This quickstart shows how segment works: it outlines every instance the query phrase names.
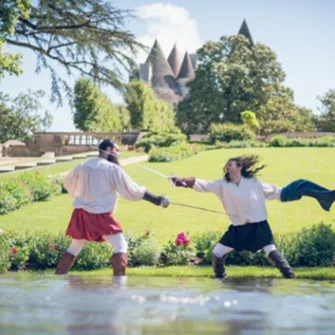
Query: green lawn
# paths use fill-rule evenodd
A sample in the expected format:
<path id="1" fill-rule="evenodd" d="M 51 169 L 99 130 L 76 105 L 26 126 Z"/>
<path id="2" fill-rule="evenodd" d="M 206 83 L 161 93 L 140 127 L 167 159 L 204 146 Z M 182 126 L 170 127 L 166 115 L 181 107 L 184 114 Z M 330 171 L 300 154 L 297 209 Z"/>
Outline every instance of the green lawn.
<path id="1" fill-rule="evenodd" d="M 224 149 L 204 152 L 190 158 L 171 163 L 142 163 L 167 175 L 176 174 L 180 176 L 194 176 L 205 179 L 216 179 L 222 177 L 222 167 L 228 158 L 243 154 L 259 154 L 267 166 L 262 172 L 260 179 L 282 186 L 296 179 L 301 178 L 310 179 L 327 187 L 333 189 L 335 185 L 334 177 L 335 155 L 335 148 L 260 148 L 258 149 Z M 192 233 L 217 230 L 225 231 L 229 224 L 229 219 L 224 215 L 211 213 L 180 207 L 173 205 L 166 209 L 154 206 L 144 201 L 140 202 L 131 202 L 121 199 L 115 217 L 121 224 L 126 232 L 131 232 L 137 234 L 142 233 L 145 228 L 153 232 L 159 241 L 165 242 L 169 239 L 175 238 L 176 234 L 183 231 Z M 21 229 L 26 230 L 64 231 L 68 223 L 72 209 L 71 202 L 67 195 L 62 195 L 49 202 L 35 203 L 26 206 L 5 216 L 0 216 L 0 227 L 5 230 Z M 305 198 L 299 201 L 290 203 L 282 203 L 275 201 L 268 201 L 269 222 L 274 231 L 282 233 L 299 231 L 302 227 L 323 221 L 334 224 L 335 204 L 331 212 L 324 212 L 314 199 Z M 163 178 L 135 165 L 131 165 L 124 167 L 135 181 L 142 185 L 146 185 L 151 192 L 158 194 L 167 194 L 172 201 L 222 211 L 221 205 L 215 195 L 199 193 L 189 189 L 172 188 L 170 184 Z M 58 164 L 63 166 L 63 171 L 70 168 L 80 161 Z"/>
<path id="2" fill-rule="evenodd" d="M 21 174 L 27 171 L 39 171 L 43 174 L 50 175 L 56 174 L 71 170 L 73 167 L 89 158 L 84 158 L 86 159 L 75 159 L 68 162 L 56 163 L 51 165 L 45 166 L 40 166 L 32 169 L 26 170 L 20 170 L 16 171 L 13 173 L 6 173 L 0 174 L 0 182 L 3 180 L 10 178 L 14 178 L 20 174 Z M 124 151 L 120 153 L 120 157 L 121 159 L 125 159 L 131 157 L 141 156 L 146 155 L 145 153 L 141 153 L 130 151 Z"/>
<path id="3" fill-rule="evenodd" d="M 185 277 L 189 278 L 194 277 L 213 278 L 213 271 L 211 266 L 176 266 L 174 267 L 145 267 L 127 268 L 127 275 L 133 276 L 158 277 Z M 228 266 L 226 267 L 228 278 L 282 278 L 281 273 L 275 267 L 237 266 Z M 334 268 L 321 268 L 317 267 L 313 268 L 299 267 L 294 269 L 297 278 L 321 280 L 335 280 L 335 272 Z M 108 269 L 104 269 L 92 271 L 71 271 L 70 274 L 75 275 L 83 274 L 84 278 L 96 276 L 102 277 L 105 276 L 112 276 L 112 268 Z"/>

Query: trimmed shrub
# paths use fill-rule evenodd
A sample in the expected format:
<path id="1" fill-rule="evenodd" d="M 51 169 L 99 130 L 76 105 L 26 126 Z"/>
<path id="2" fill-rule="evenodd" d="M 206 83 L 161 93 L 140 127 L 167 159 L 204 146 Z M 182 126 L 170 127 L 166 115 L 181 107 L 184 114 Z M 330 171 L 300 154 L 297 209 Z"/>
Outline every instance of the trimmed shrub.
<path id="1" fill-rule="evenodd" d="M 230 142 L 233 140 L 243 141 L 244 140 L 254 140 L 256 137 L 255 133 L 247 126 L 245 125 L 238 125 L 229 123 L 226 123 L 222 124 L 212 124 L 210 130 L 210 138 L 213 144 L 216 140 L 221 141 Z"/>
<path id="2" fill-rule="evenodd" d="M 148 153 L 152 148 L 157 147 L 167 147 L 179 145 L 183 143 L 186 143 L 187 138 L 186 135 L 185 135 L 180 132 L 164 132 L 160 133 L 156 132 L 152 132 L 145 135 L 144 135 L 136 145 L 137 149 L 139 147 L 143 147 L 146 153 L 147 152 Z"/>
<path id="3" fill-rule="evenodd" d="M 184 158 L 189 157 L 199 152 L 196 147 L 192 147 L 191 145 L 187 144 L 182 144 L 184 145 L 175 146 L 167 148 L 152 149 L 149 154 L 149 162 L 169 162 L 178 160 Z"/>
<path id="4" fill-rule="evenodd" d="M 162 249 L 160 245 L 156 241 L 152 239 L 147 239 L 149 240 L 144 240 L 141 244 L 134 248 L 132 252 L 132 259 L 133 265 L 145 265 L 147 266 L 152 265 L 156 265 L 157 264 L 160 257 L 161 251 Z"/>
<path id="5" fill-rule="evenodd" d="M 295 234 L 291 240 L 290 247 L 287 246 L 286 255 L 292 266 L 329 266 L 334 265 L 335 255 L 335 235 L 331 228 L 331 226 L 320 222 L 318 225 L 313 225 L 307 228 L 303 228 L 301 232 Z"/>

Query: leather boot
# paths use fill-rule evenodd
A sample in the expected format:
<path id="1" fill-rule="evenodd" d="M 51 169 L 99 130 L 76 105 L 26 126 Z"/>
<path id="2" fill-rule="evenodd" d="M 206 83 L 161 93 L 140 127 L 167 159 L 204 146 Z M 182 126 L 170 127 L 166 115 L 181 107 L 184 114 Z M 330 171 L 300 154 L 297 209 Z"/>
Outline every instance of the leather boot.
<path id="1" fill-rule="evenodd" d="M 76 259 L 76 256 L 73 255 L 67 251 L 65 251 L 57 266 L 57 268 L 55 274 L 60 275 L 66 275 L 73 265 Z"/>
<path id="2" fill-rule="evenodd" d="M 125 275 L 127 266 L 128 264 L 128 257 L 127 253 L 117 253 L 112 256 L 112 260 L 113 274 L 116 276 Z"/>
<path id="3" fill-rule="evenodd" d="M 224 278 L 228 275 L 226 275 L 224 264 L 225 266 L 225 261 L 228 256 L 229 255 L 224 255 L 224 256 L 220 258 L 215 256 L 216 255 L 212 254 L 212 262 L 214 273 L 216 278 Z"/>
<path id="4" fill-rule="evenodd" d="M 268 258 L 270 262 L 271 263 L 279 269 L 282 274 L 284 278 L 295 278 L 295 277 L 294 273 L 285 257 L 284 257 L 280 251 L 276 249 L 269 253 Z"/>

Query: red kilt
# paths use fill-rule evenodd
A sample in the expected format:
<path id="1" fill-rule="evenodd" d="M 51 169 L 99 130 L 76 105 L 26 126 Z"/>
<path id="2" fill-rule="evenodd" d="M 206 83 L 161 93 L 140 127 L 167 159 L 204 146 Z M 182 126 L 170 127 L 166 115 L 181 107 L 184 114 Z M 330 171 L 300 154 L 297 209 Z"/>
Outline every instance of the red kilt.
<path id="1" fill-rule="evenodd" d="M 105 241 L 102 236 L 105 235 L 111 235 L 123 232 L 121 227 L 119 223 L 112 217 L 111 213 L 104 213 L 98 214 L 90 213 L 80 208 L 76 208 L 78 209 L 74 209 L 70 222 L 66 231 L 66 235 L 74 239 L 84 239 L 88 241 L 102 242 Z"/>

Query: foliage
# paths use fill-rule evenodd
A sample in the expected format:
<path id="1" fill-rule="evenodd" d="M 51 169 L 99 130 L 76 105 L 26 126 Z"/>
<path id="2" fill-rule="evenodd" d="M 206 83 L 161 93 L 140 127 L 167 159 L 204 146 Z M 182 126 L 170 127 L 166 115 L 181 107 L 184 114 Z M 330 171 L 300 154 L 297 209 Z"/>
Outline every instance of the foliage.
<path id="1" fill-rule="evenodd" d="M 6 180 L 0 184 L 0 215 L 3 215 L 20 207 L 28 203 L 36 201 L 43 201 L 50 200 L 52 196 L 61 194 L 64 190 L 62 184 L 62 178 L 50 177 L 43 175 L 37 171 L 35 172 L 26 172 L 15 178 Z"/>
<path id="2" fill-rule="evenodd" d="M 139 236 L 126 235 L 129 247 L 128 253 L 131 260 L 129 266 L 158 265 L 168 266 L 177 265 L 184 265 L 192 263 L 196 257 L 204 260 L 201 264 L 211 264 L 212 251 L 219 240 L 222 232 L 209 231 L 202 234 L 196 234 L 191 237 L 192 241 L 183 239 L 183 243 L 178 243 L 178 237 L 176 241 L 169 241 L 161 246 L 153 237 L 149 231 Z M 23 269 L 42 270 L 56 267 L 60 258 L 69 245 L 71 239 L 61 234 L 54 235 L 45 233 L 39 234 L 34 233 L 28 234 L 13 232 L 0 233 L 0 272 L 9 269 Z M 291 234 L 275 235 L 276 244 L 292 266 L 334 266 L 335 252 L 335 235 L 329 224 L 319 223 L 309 227 L 305 227 L 299 232 L 293 235 Z M 86 244 L 78 257 L 72 269 L 91 270 L 111 266 L 111 259 L 113 251 L 110 245 L 106 243 L 97 243 L 91 242 Z M 264 252 L 251 253 L 245 252 L 232 252 L 227 259 L 227 264 L 240 265 L 270 265 Z"/>
<path id="3" fill-rule="evenodd" d="M 0 273 L 10 268 L 11 264 L 11 246 L 6 234 L 0 234 Z"/>
<path id="4" fill-rule="evenodd" d="M 28 19 L 29 15 L 30 5 L 30 0 L 2 0 L 0 4 L 0 68 L 0 83 L 2 77 L 7 73 L 11 75 L 17 75 L 21 73 L 22 69 L 20 68 L 22 55 L 20 54 L 11 54 L 4 51 L 3 45 L 7 37 L 9 37 L 15 33 L 15 26 L 20 16 L 23 19 Z"/>
<path id="5" fill-rule="evenodd" d="M 151 86 L 142 81 L 133 80 L 128 84 L 126 93 L 124 98 L 127 105 L 127 109 L 129 110 L 130 114 L 132 128 L 143 131 L 156 131 L 154 132 L 164 131 L 174 127 L 175 121 L 175 114 L 173 108 L 166 102 L 157 98 Z"/>
<path id="6" fill-rule="evenodd" d="M 112 249 L 110 245 L 106 243 L 100 243 L 90 242 L 86 243 L 80 254 L 77 261 L 74 266 L 74 269 L 87 270 L 91 270 L 109 266 L 111 265 L 112 253 Z"/>
<path id="7" fill-rule="evenodd" d="M 73 101 L 74 108 L 73 117 L 75 126 L 82 131 L 104 131 L 109 132 L 122 130 L 120 114 L 120 110 L 117 106 L 112 104 L 108 98 L 100 91 L 98 87 L 93 84 L 91 80 L 81 78 L 75 83 L 74 92 L 74 103 Z"/>
<path id="8" fill-rule="evenodd" d="M 133 55 L 138 49 L 143 47 L 125 27 L 126 21 L 133 16 L 130 11 L 116 8 L 112 3 L 102 0 L 51 0 L 47 1 L 31 1 L 29 16 L 24 15 L 26 11 L 20 12 L 12 36 L 6 36 L 5 40 L 8 44 L 35 51 L 37 59 L 36 72 L 46 69 L 51 73 L 52 101 L 57 100 L 60 104 L 62 100 L 62 88 L 71 95 L 71 89 L 66 81 L 59 74 L 54 65 L 58 64 L 69 74 L 78 73 L 98 83 L 105 83 L 122 90 L 123 84 L 120 68 L 128 71 L 134 66 Z M 22 1 L 7 0 L 5 2 L 26 4 L 27 0 Z"/>
<path id="9" fill-rule="evenodd" d="M 303 228 L 301 232 L 293 236 L 290 240 L 290 245 L 286 245 L 286 255 L 292 266 L 333 266 L 335 258 L 335 235 L 329 224 L 321 223 L 310 227 Z"/>
<path id="10" fill-rule="evenodd" d="M 270 140 L 269 145 L 271 147 L 334 147 L 335 145 L 335 137 L 329 136 L 322 137 L 310 139 L 296 138 L 288 138 L 284 136 L 278 135 L 279 136 L 275 136 Z"/>
<path id="11" fill-rule="evenodd" d="M 162 254 L 160 259 L 161 263 L 167 266 L 176 265 L 184 265 L 188 264 L 191 259 L 191 258 L 195 256 L 195 253 L 193 248 L 191 244 L 187 244 L 177 245 L 175 242 L 169 241 L 163 246 Z"/>
<path id="12" fill-rule="evenodd" d="M 35 92 L 28 91 L 27 94 L 22 93 L 11 100 L 8 95 L 5 95 L 0 92 L 0 142 L 4 142 L 11 139 L 21 140 L 24 141 L 30 138 L 34 132 L 45 130 L 51 126 L 52 122 L 52 116 L 46 110 L 42 117 L 41 112 L 42 107 L 40 100 L 46 94 L 40 90 Z"/>
<path id="13" fill-rule="evenodd" d="M 320 110 L 321 114 L 317 121 L 318 129 L 319 131 L 334 132 L 335 132 L 335 89 L 332 89 L 328 91 L 322 96 L 317 98 L 321 104 Z"/>
<path id="14" fill-rule="evenodd" d="M 161 252 L 161 247 L 157 242 L 157 241 L 152 238 L 148 239 L 146 239 L 139 245 L 133 249 L 132 253 L 133 265 L 147 265 L 145 266 L 153 265 L 157 265 Z"/>
<path id="15" fill-rule="evenodd" d="M 151 149 L 149 153 L 149 162 L 169 162 L 189 157 L 199 152 L 196 147 L 194 147 L 188 144 L 180 144 L 182 145 L 173 146 L 165 148 L 159 148 Z"/>
<path id="16" fill-rule="evenodd" d="M 312 112 L 305 108 L 297 106 L 293 103 L 293 91 L 283 86 L 285 74 L 278 61 L 275 53 L 267 46 L 260 44 L 250 46 L 249 40 L 240 34 L 235 36 L 222 36 L 218 42 L 208 42 L 197 51 L 199 65 L 196 71 L 196 79 L 189 83 L 189 98 L 184 100 L 178 105 L 177 116 L 177 123 L 186 134 L 197 133 L 207 133 L 211 125 L 224 122 L 235 123 L 241 123 L 241 113 L 245 111 L 254 111 L 263 133 L 267 132 L 267 122 L 285 119 L 293 128 L 293 131 L 310 131 L 314 126 Z"/>
<path id="17" fill-rule="evenodd" d="M 210 138 L 213 143 L 218 140 L 218 141 L 222 141 L 229 142 L 233 140 L 254 140 L 256 136 L 255 135 L 255 134 L 248 126 L 244 125 L 237 125 L 229 123 L 226 123 L 222 124 L 212 124 L 210 128 Z"/>
<path id="18" fill-rule="evenodd" d="M 175 127 L 171 129 L 164 132 L 151 132 L 144 135 L 136 145 L 136 147 L 143 147 L 145 150 L 145 152 L 149 152 L 153 147 L 167 147 L 179 145 L 186 142 L 186 136 L 180 132 L 178 128 Z"/>
<path id="19" fill-rule="evenodd" d="M 190 98 L 179 104 L 177 115 L 178 123 L 186 133 L 206 133 L 212 123 L 230 122 L 237 123 L 241 122 L 240 113 L 249 110 L 257 111 L 261 105 L 265 104 L 271 96 L 277 95 L 281 84 L 285 78 L 285 74 L 277 60 L 274 52 L 265 45 L 260 44 L 250 47 L 249 40 L 240 34 L 235 36 L 222 36 L 218 42 L 209 42 L 197 51 L 199 65 L 196 71 L 196 79 L 189 84 L 190 92 Z"/>
<path id="20" fill-rule="evenodd" d="M 315 125 L 314 118 L 312 111 L 309 109 L 295 105 L 293 101 L 293 92 L 288 89 L 283 89 L 279 96 L 275 96 L 270 98 L 267 103 L 259 107 L 257 111 L 257 116 L 260 122 L 260 134 L 269 134 L 285 132 L 306 132 L 315 130 Z"/>

